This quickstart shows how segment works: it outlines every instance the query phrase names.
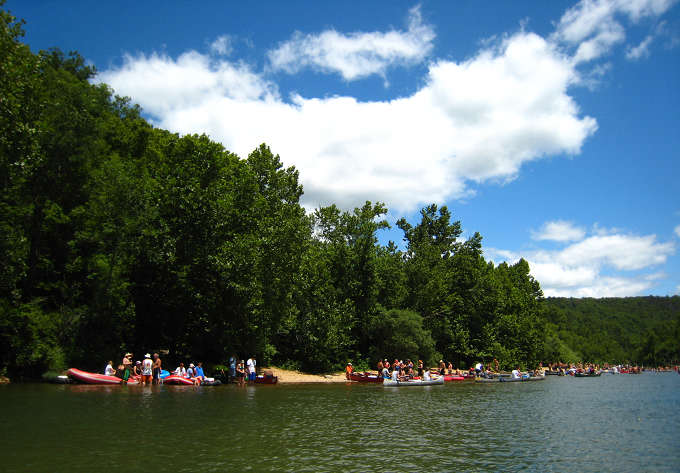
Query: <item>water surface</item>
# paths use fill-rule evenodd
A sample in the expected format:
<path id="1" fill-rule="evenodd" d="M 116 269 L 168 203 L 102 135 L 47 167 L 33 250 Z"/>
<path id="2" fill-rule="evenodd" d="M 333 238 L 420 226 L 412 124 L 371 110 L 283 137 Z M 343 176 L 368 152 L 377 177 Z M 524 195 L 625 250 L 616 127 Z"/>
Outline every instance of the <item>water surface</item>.
<path id="1" fill-rule="evenodd" d="M 463 383 L 440 386 L 396 388 L 362 384 L 194 387 L 174 386 L 123 387 L 72 385 L 19 384 L 1 387 L 0 454 L 3 459 L 2 471 L 205 471 L 293 471 L 297 472 L 412 471 L 475 471 L 680 472 L 680 376 L 674 373 L 647 374 L 607 376 L 596 378 L 549 378 L 543 382 L 485 384 Z"/>

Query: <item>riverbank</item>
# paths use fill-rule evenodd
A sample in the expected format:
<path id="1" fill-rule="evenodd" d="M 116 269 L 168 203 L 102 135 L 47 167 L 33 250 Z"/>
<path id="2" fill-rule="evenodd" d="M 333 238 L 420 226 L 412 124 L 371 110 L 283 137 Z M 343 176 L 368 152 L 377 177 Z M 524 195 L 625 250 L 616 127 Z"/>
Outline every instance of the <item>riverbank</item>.
<path id="1" fill-rule="evenodd" d="M 278 384 L 291 384 L 312 383 L 316 384 L 341 383 L 347 382 L 344 372 L 339 372 L 328 374 L 311 374 L 274 367 L 264 367 L 263 370 L 268 370 L 273 372 L 274 376 L 278 376 Z"/>

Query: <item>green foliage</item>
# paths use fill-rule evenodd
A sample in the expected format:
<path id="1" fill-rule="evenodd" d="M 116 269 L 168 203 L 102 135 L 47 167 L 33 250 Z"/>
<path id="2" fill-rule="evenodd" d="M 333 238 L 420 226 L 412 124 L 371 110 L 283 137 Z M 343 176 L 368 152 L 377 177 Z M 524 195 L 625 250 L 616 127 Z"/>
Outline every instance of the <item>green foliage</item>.
<path id="1" fill-rule="evenodd" d="M 385 356 L 436 361 L 441 355 L 459 365 L 496 356 L 504 366 L 535 363 L 544 352 L 543 338 L 552 353 L 568 353 L 560 325 L 540 315 L 542 294 L 525 261 L 496 267 L 483 259 L 481 234 L 461 241 L 461 225 L 446 207 L 426 206 L 417 225 L 398 220 L 407 248 L 379 244 L 377 233 L 387 227 L 385 205 L 371 202 L 347 212 L 331 204 L 308 215 L 300 204 L 303 191 L 296 168 L 288 167 L 263 143 L 243 160 L 203 134 L 182 136 L 150 126 L 128 99 L 113 96 L 109 87 L 88 82 L 95 72 L 78 54 L 51 49 L 34 55 L 22 41 L 22 24 L 0 8 L 0 301 L 0 371 L 34 376 L 47 369 L 57 370 L 74 365 L 91 370 L 129 350 L 138 353 L 166 348 L 176 360 L 203 360 L 207 365 L 227 359 L 231 353 L 256 354 L 261 362 L 318 372 L 342 368 L 349 359 L 363 370 Z M 676 348 L 651 335 L 640 348 L 653 359 Z"/>
<path id="2" fill-rule="evenodd" d="M 546 340 L 544 359 L 552 361 L 577 362 L 577 361 L 626 363 L 630 362 L 648 365 L 677 364 L 680 359 L 680 296 L 671 297 L 637 297 L 625 298 L 583 299 L 549 298 L 545 300 Z"/>
<path id="3" fill-rule="evenodd" d="M 440 355 L 435 351 L 434 341 L 429 331 L 423 327 L 423 318 L 414 311 L 393 309 L 382 313 L 374 321 L 370 331 L 373 342 L 370 354 L 372 359 L 377 360 L 384 358 L 391 360 L 395 358 L 404 359 L 410 359 L 416 362 L 421 359 L 426 363 L 435 363 Z"/>

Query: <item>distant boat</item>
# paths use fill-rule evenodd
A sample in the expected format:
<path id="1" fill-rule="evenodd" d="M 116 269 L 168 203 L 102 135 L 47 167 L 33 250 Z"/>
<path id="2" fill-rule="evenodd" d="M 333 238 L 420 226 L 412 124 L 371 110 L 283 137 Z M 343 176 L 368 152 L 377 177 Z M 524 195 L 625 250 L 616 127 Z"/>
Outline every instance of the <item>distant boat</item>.
<path id="1" fill-rule="evenodd" d="M 574 372 L 574 377 L 597 377 L 601 376 L 601 372 L 594 372 L 590 373 L 582 372 L 576 372 L 575 374 Z"/>

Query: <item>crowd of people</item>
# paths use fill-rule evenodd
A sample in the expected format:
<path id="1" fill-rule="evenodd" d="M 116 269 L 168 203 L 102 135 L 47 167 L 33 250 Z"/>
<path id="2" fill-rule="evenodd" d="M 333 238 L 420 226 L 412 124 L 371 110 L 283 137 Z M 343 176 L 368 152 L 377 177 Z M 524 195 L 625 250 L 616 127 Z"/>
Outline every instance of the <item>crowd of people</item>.
<path id="1" fill-rule="evenodd" d="M 249 358 L 245 362 L 243 359 L 239 360 L 236 355 L 232 355 L 229 360 L 229 365 L 228 380 L 235 380 L 239 386 L 245 386 L 246 380 L 255 382 L 257 361 L 254 355 Z"/>
<path id="2" fill-rule="evenodd" d="M 115 376 L 121 378 L 121 383 L 126 384 L 131 377 L 138 377 L 141 384 L 159 384 L 161 380 L 162 361 L 157 352 L 153 354 L 153 361 L 150 353 L 146 354 L 143 361 L 137 361 L 133 363 L 133 353 L 128 352 L 123 357 L 121 364 L 116 368 L 113 367 L 113 361 L 109 361 L 103 373 L 108 376 Z"/>
<path id="3" fill-rule="evenodd" d="M 188 369 L 185 368 L 184 363 L 180 362 L 179 366 L 174 370 L 172 374 L 184 378 L 193 380 L 195 385 L 199 385 L 205 381 L 205 375 L 202 366 L 202 362 L 199 362 L 195 365 L 191 362 Z"/>
<path id="4" fill-rule="evenodd" d="M 441 359 L 436 367 L 426 367 L 422 360 L 419 360 L 415 363 L 409 359 L 404 360 L 396 359 L 391 363 L 385 358 L 377 362 L 377 376 L 383 378 L 403 381 L 411 379 L 422 379 L 429 380 L 433 376 L 444 376 L 477 377 L 488 378 L 495 377 L 500 375 L 500 368 L 498 360 L 494 358 L 489 367 L 485 366 L 482 362 L 478 362 L 466 370 L 454 368 L 452 362 L 446 362 Z M 519 365 L 511 372 L 510 377 L 519 378 L 525 376 L 544 376 L 544 369 L 540 363 L 535 370 L 528 372 L 521 372 Z M 346 365 L 345 372 L 346 378 L 349 379 L 354 370 L 351 362 Z"/>

